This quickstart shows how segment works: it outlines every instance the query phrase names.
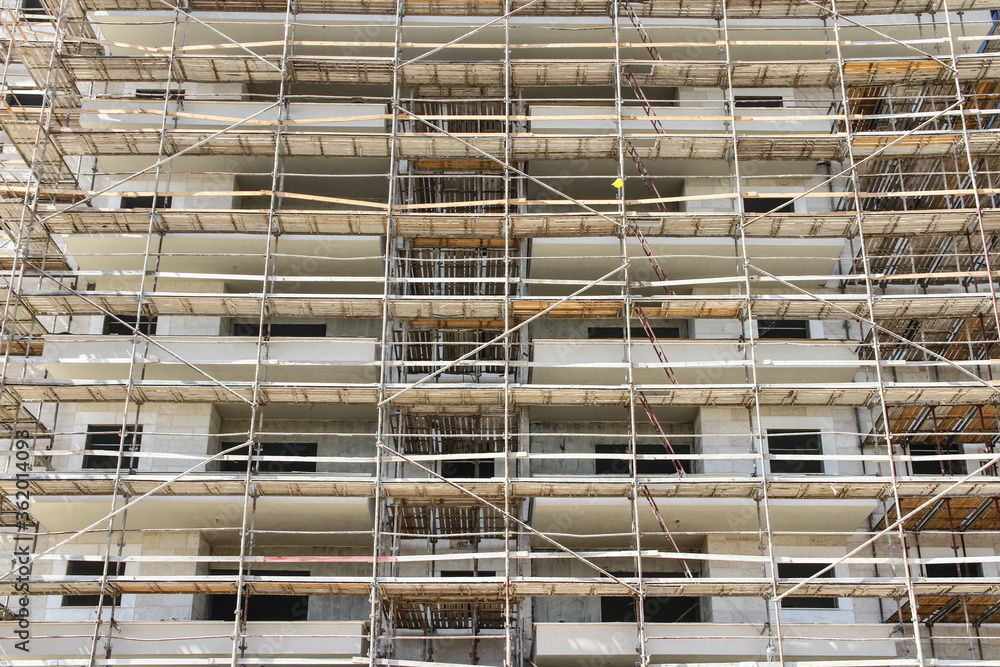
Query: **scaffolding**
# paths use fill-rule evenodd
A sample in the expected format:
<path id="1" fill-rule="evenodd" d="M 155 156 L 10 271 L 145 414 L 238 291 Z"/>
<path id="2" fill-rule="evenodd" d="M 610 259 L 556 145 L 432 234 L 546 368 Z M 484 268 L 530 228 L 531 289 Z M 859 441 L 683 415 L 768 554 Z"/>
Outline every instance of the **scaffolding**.
<path id="1" fill-rule="evenodd" d="M 128 0 L 20 0 L 1 3 L 2 95 L 0 422 L 9 441 L 0 482 L 0 663 L 14 667 L 150 665 L 674 665 L 985 666 L 1000 661 L 1000 382 L 993 370 L 1000 331 L 1000 124 L 1000 11 L 984 0 L 617 0 L 363 0 Z"/>

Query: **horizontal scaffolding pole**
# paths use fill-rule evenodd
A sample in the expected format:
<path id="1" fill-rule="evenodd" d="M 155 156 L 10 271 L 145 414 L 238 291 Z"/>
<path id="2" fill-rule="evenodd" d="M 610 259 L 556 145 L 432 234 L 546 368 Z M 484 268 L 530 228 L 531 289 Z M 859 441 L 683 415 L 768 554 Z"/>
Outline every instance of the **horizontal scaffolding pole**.
<path id="1" fill-rule="evenodd" d="M 892 483 L 885 478 L 842 475 L 822 475 L 806 478 L 794 475 L 769 474 L 766 482 L 750 476 L 689 474 L 685 477 L 640 476 L 641 483 L 657 498 L 758 498 L 765 483 L 772 499 L 884 499 L 892 493 Z M 299 472 L 292 475 L 256 475 L 253 480 L 254 491 L 261 497 L 374 497 L 375 478 Z M 131 473 L 123 476 L 118 488 L 134 497 L 166 483 L 164 494 L 170 496 L 241 496 L 245 493 L 244 473 L 196 473 L 174 481 L 176 475 L 165 473 Z M 512 496 L 519 498 L 559 497 L 570 498 L 626 498 L 631 491 L 630 479 L 610 479 L 606 476 L 538 476 L 528 478 L 512 478 L 509 485 Z M 29 482 L 32 496 L 106 496 L 114 493 L 114 474 L 93 472 L 35 472 Z M 385 497 L 403 500 L 436 499 L 442 502 L 460 500 L 471 503 L 464 494 L 445 483 L 422 477 L 406 479 L 383 479 L 380 483 Z M 921 476 L 897 479 L 899 495 L 924 498 L 941 492 L 956 482 L 947 476 Z M 957 485 L 954 498 L 1000 496 L 1000 477 L 977 476 Z M 463 480 L 463 487 L 486 499 L 503 498 L 504 482 L 500 480 Z M 0 479 L 0 491 L 16 491 L 16 479 Z"/>
<path id="2" fill-rule="evenodd" d="M 419 601 L 480 600 L 494 601 L 504 593 L 505 577 L 379 577 L 375 583 L 368 577 L 333 577 L 329 576 L 279 577 L 248 574 L 243 576 L 249 594 L 269 595 L 368 596 L 374 585 L 381 596 Z M 803 597 L 900 598 L 907 596 L 907 581 L 902 577 L 858 578 L 823 578 L 806 583 L 782 582 L 775 588 L 770 578 L 699 578 L 672 579 L 646 578 L 641 579 L 646 595 L 658 597 L 761 597 L 781 594 L 795 587 L 795 595 Z M 640 580 L 633 577 L 622 577 L 623 584 L 609 579 L 575 577 L 509 577 L 510 592 L 517 597 L 584 597 L 629 596 Z M 113 594 L 231 594 L 237 592 L 237 576 L 223 575 L 147 577 L 122 575 L 108 577 L 105 592 Z M 911 584 L 917 595 L 980 596 L 996 595 L 1000 590 L 1000 584 L 988 578 L 951 578 L 947 579 L 915 581 Z M 100 577 L 32 575 L 30 596 L 97 594 L 101 592 Z M 0 581 L 0 592 L 13 593 L 15 583 Z"/>

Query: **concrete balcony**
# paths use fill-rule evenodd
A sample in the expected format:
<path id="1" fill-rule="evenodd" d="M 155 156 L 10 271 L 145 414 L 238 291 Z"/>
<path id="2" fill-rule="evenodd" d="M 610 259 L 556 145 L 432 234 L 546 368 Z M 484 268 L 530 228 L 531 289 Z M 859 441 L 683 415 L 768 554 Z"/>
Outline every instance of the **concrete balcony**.
<path id="1" fill-rule="evenodd" d="M 368 498 L 358 497 L 349 498 L 341 497 L 320 498 L 314 497 L 270 497 L 259 499 L 255 513 L 255 524 L 262 530 L 321 530 L 329 532 L 367 530 L 372 529 L 372 518 Z M 204 496 L 173 497 L 157 496 L 149 498 L 129 509 L 130 524 L 150 530 L 167 529 L 187 529 L 194 530 L 228 528 L 239 528 L 242 514 L 242 499 L 235 496 Z M 34 516 L 50 530 L 78 531 L 103 517 L 108 513 L 108 498 L 104 496 L 78 496 L 39 496 L 33 501 L 32 510 Z"/>
<path id="2" fill-rule="evenodd" d="M 320 104 L 298 103 L 284 107 L 253 101 L 194 101 L 184 101 L 182 110 L 170 113 L 168 127 L 176 121 L 178 129 L 222 129 L 250 116 L 255 116 L 243 126 L 249 129 L 271 129 L 279 118 L 286 124 L 286 130 L 309 130 L 324 129 L 340 131 L 376 131 L 385 128 L 386 121 L 380 116 L 386 114 L 387 105 L 373 104 Z M 129 101 L 92 99 L 83 101 L 79 125 L 89 129 L 158 129 L 162 123 L 163 101 Z"/>
<path id="3" fill-rule="evenodd" d="M 624 527 L 623 531 L 628 532 L 632 516 L 632 503 L 626 498 L 561 498 L 543 497 L 535 499 L 533 527 L 541 531 L 565 532 L 568 526 L 581 537 L 581 543 L 593 544 L 596 540 L 617 545 L 616 539 L 586 536 L 607 533 L 610 526 Z M 758 523 L 758 508 L 752 499 L 729 498 L 723 499 L 672 498 L 658 500 L 658 509 L 670 527 L 678 532 L 756 530 Z M 835 503 L 806 499 L 771 499 L 769 509 L 774 530 L 809 531 L 821 517 L 822 524 L 832 530 L 855 531 L 877 507 L 876 501 L 861 499 L 840 499 Z M 650 506 L 643 500 L 639 505 L 639 530 L 655 533 L 661 530 Z"/>
<path id="4" fill-rule="evenodd" d="M 861 366 L 852 341 L 823 339 L 819 340 L 763 340 L 756 343 L 757 381 L 763 383 L 785 383 L 851 382 Z M 625 381 L 627 367 L 624 344 L 621 340 L 562 339 L 538 339 L 533 342 L 532 382 L 539 384 L 613 384 Z M 683 384 L 724 384 L 745 382 L 747 370 L 752 364 L 739 341 L 730 339 L 681 340 L 667 339 L 658 342 L 679 382 Z M 652 343 L 645 339 L 633 340 L 631 354 L 634 380 L 639 383 L 664 383 L 667 378 Z"/>
<path id="5" fill-rule="evenodd" d="M 177 658 L 177 665 L 189 665 L 192 658 L 229 658 L 232 653 L 232 621 L 119 621 L 112 628 L 111 652 L 116 659 L 134 659 L 137 665 L 145 659 L 155 659 L 158 666 L 171 667 L 170 658 Z M 361 655 L 363 650 L 365 626 L 363 622 L 298 621 L 294 622 L 247 622 L 245 657 L 261 659 L 293 655 L 304 657 L 338 657 L 349 658 Z M 60 660 L 60 665 L 86 665 L 89 661 L 94 626 L 93 622 L 61 623 L 32 621 L 30 653 L 18 654 L 12 651 L 3 657 L 4 665 L 19 665 L 22 661 L 36 666 L 40 660 Z M 0 628 L 6 637 L 13 637 L 18 623 L 2 622 Z M 104 642 L 100 643 L 102 656 Z M 107 623 L 101 630 L 107 631 Z"/>
<path id="6" fill-rule="evenodd" d="M 257 360 L 257 341 L 254 337 L 154 336 L 149 344 L 140 341 L 135 351 L 136 366 L 144 367 L 146 379 L 175 380 L 206 380 L 205 374 L 219 380 L 252 381 Z M 266 343 L 263 364 L 268 367 L 268 378 L 276 381 L 368 383 L 375 381 L 377 340 L 373 338 L 289 338 L 272 338 Z M 55 335 L 47 337 L 41 361 L 51 377 L 65 379 L 112 380 L 127 378 L 133 354 L 132 339 L 126 336 Z"/>
<path id="7" fill-rule="evenodd" d="M 611 236 L 567 239 L 534 239 L 532 248 L 530 295 L 569 294 L 621 265 L 621 242 Z M 684 293 L 692 288 L 691 282 L 717 278 L 715 288 L 734 290 L 738 289 L 737 276 L 743 261 L 740 250 L 730 240 L 703 238 L 649 238 L 649 244 L 676 292 Z M 812 289 L 820 288 L 836 274 L 837 262 L 843 253 L 844 240 L 831 238 L 825 239 L 776 238 L 772 239 L 749 239 L 746 245 L 746 256 L 753 266 L 790 282 Z M 626 250 L 630 264 L 629 279 L 634 283 L 659 280 L 638 241 L 629 240 Z M 590 293 L 619 294 L 621 287 L 613 282 L 616 276 L 593 288 Z M 779 288 L 780 284 L 761 276 L 759 284 L 763 288 Z M 658 286 L 642 287 L 651 294 L 663 294 L 663 288 Z M 732 202 L 726 201 L 717 206 L 732 206 Z"/>
<path id="8" fill-rule="evenodd" d="M 232 235 L 172 234 L 163 239 L 155 272 L 145 260 L 146 244 L 144 235 L 68 235 L 64 237 L 67 255 L 72 255 L 78 266 L 78 275 L 83 275 L 96 284 L 96 289 L 125 290 L 139 289 L 142 284 L 150 292 L 152 276 L 156 277 L 156 291 L 253 293 L 262 291 L 267 249 L 267 236 L 238 234 Z M 282 238 L 268 286 L 276 293 L 379 294 L 383 292 L 382 252 L 378 237 L 348 236 L 344 237 L 290 236 Z M 109 255 L 114 255 L 114 270 L 109 272 Z"/>
<path id="9" fill-rule="evenodd" d="M 530 106 L 531 130 L 538 133 L 584 133 L 590 131 L 605 133 L 615 131 L 616 125 L 614 105 L 567 106 L 536 104 Z M 819 109 L 804 107 L 782 108 L 747 108 L 738 110 L 736 129 L 742 133 L 765 132 L 789 132 L 822 133 L 830 131 L 832 121 L 818 117 L 825 115 Z M 722 133 L 727 131 L 725 120 L 729 117 L 721 103 L 707 101 L 696 106 L 663 106 L 654 104 L 652 108 L 656 119 L 666 132 L 686 132 Z M 623 107 L 623 115 L 637 118 L 623 121 L 623 131 L 656 133 L 655 127 L 640 106 Z"/>
<path id="10" fill-rule="evenodd" d="M 711 623 L 698 624 L 678 623 L 674 624 L 646 624 L 647 648 L 653 663 L 722 662 L 742 662 L 753 665 L 767 661 L 768 638 L 764 629 L 745 624 Z M 585 663 L 585 658 L 598 659 L 602 665 L 633 665 L 636 659 L 636 625 L 632 623 L 535 623 L 536 649 L 535 663 L 540 667 L 559 667 Z M 879 625 L 782 623 L 782 647 L 785 660 L 821 660 L 842 659 L 869 660 L 892 659 L 896 657 L 894 643 L 888 640 L 893 625 Z"/>

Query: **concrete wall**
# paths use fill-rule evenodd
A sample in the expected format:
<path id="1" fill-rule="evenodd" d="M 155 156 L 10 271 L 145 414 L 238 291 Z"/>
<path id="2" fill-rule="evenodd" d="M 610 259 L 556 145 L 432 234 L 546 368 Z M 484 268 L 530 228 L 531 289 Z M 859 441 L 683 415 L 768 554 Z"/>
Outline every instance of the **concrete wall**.
<path id="1" fill-rule="evenodd" d="M 307 621 L 330 621 L 367 620 L 371 612 L 368 597 L 332 596 L 309 596 Z M 251 568 L 251 575 L 255 566 L 258 570 L 279 569 L 285 571 L 301 571 L 304 577 L 358 577 L 365 578 L 371 576 L 371 564 L 363 562 L 317 562 L 306 564 L 297 563 L 257 564 Z M 370 555 L 370 546 L 365 548 L 339 547 L 318 545 L 310 547 L 292 546 L 258 545 L 253 549 L 256 556 L 301 556 L 306 554 L 317 557 L 357 556 Z M 214 545 L 210 555 L 236 558 L 239 553 L 239 545 Z M 236 568 L 236 562 L 215 565 L 212 569 L 223 570 L 232 570 Z M 199 596 L 205 599 L 207 604 L 207 596 Z"/>
<path id="2" fill-rule="evenodd" d="M 136 417 L 135 407 L 130 412 L 128 423 L 142 426 L 138 472 L 179 472 L 190 468 L 209 454 L 210 434 L 218 432 L 219 420 L 212 404 L 196 403 L 158 403 L 143 406 Z M 61 406 L 55 430 L 59 434 L 53 440 L 52 470 L 81 470 L 87 438 L 86 433 L 90 425 L 122 425 L 124 415 L 119 404 L 67 403 Z M 164 454 L 169 456 L 157 457 L 152 454 Z"/>
<path id="3" fill-rule="evenodd" d="M 245 439 L 248 425 L 244 419 L 222 419 L 212 404 L 201 403 L 156 403 L 143 406 L 137 420 L 133 409 L 128 422 L 142 426 L 138 472 L 179 472 L 189 469 L 200 460 L 220 451 L 220 441 L 235 442 Z M 274 419 L 264 421 L 259 432 L 263 442 L 317 442 L 317 456 L 374 458 L 374 423 L 359 421 L 334 421 Z M 81 470 L 88 426 L 95 425 L 121 425 L 123 416 L 118 405 L 68 403 L 62 406 L 55 431 L 60 434 L 54 437 L 51 469 L 59 471 Z M 364 460 L 356 462 L 342 461 L 318 462 L 316 471 L 349 475 L 373 475 L 373 462 Z M 209 463 L 209 470 L 218 469 L 218 464 Z"/>
<path id="4" fill-rule="evenodd" d="M 702 451 L 707 454 L 721 454 L 729 456 L 702 462 L 704 472 L 711 474 L 750 474 L 759 469 L 759 463 L 754 455 L 753 440 L 749 435 L 753 430 L 750 413 L 746 409 L 722 407 L 702 407 L 694 426 Z M 858 431 L 853 409 L 816 407 L 800 409 L 777 406 L 762 406 L 760 410 L 761 422 L 758 426 L 764 435 L 768 429 L 799 429 L 807 431 L 820 431 L 823 455 L 861 455 L 857 438 L 852 434 Z M 862 467 L 859 461 L 823 460 L 824 474 L 862 474 Z"/>
<path id="5" fill-rule="evenodd" d="M 155 336 L 232 336 L 236 325 L 247 325 L 255 328 L 259 321 L 257 318 L 226 318 L 210 316 L 176 315 L 157 316 Z M 326 337 L 344 337 L 373 338 L 381 336 L 381 325 L 378 320 L 368 319 L 341 319 L 331 318 L 326 320 L 295 318 L 272 318 L 267 321 L 273 323 L 290 324 L 305 323 L 326 325 Z M 105 320 L 105 316 L 81 316 L 73 319 L 69 333 L 95 336 L 102 335 Z M 72 356 L 60 353 L 59 338 L 53 337 L 45 351 L 52 356 Z M 137 356 L 142 356 L 146 343 L 140 338 L 137 349 Z M 167 347 L 172 347 L 169 340 L 156 341 Z M 167 354 L 158 348 L 154 352 L 161 357 Z M 118 336 L 123 341 L 131 341 L 131 336 Z M 135 314 L 121 317 L 127 321 Z M 243 341 L 254 341 L 250 336 Z"/>
<path id="6" fill-rule="evenodd" d="M 422 640 L 428 635 L 414 631 L 397 631 L 397 637 L 393 644 L 395 656 L 401 660 L 425 661 L 455 664 L 473 664 L 496 665 L 503 664 L 505 652 L 505 638 L 496 631 L 486 631 L 474 637 L 467 631 L 440 631 L 433 634 L 434 638 L 427 641 Z M 473 655 L 477 657 L 477 662 L 473 662 Z M 413 640 L 414 636 L 422 639 Z"/>
<path id="7" fill-rule="evenodd" d="M 370 459 L 375 456 L 375 424 L 369 422 L 278 419 L 264 419 L 258 431 L 261 442 L 317 443 L 317 457 L 366 457 Z M 325 462 L 319 461 L 316 467 L 318 472 L 352 475 L 374 475 L 374 465 L 372 461 L 349 462 L 337 461 Z M 249 426 L 245 420 L 225 419 L 221 423 L 219 432 L 225 434 L 245 434 Z M 215 439 L 234 443 L 246 438 L 246 435 L 226 435 Z"/>
<path id="8" fill-rule="evenodd" d="M 530 324 L 531 338 L 554 338 L 587 339 L 589 327 L 615 327 L 622 328 L 622 321 L 618 319 L 552 319 L 542 318 Z M 650 322 L 653 327 L 675 327 L 679 329 L 679 338 L 688 338 L 688 320 L 669 320 L 651 319 Z M 641 327 L 641 323 L 637 320 L 633 320 L 631 327 Z"/>
<path id="9" fill-rule="evenodd" d="M 536 422 L 531 424 L 532 437 L 530 445 L 532 454 L 564 454 L 573 458 L 559 459 L 535 459 L 530 463 L 533 475 L 595 475 L 595 446 L 599 444 L 628 444 L 628 422 Z M 693 440 L 689 437 L 693 432 L 693 424 L 661 421 L 661 425 L 675 444 L 693 446 Z M 637 435 L 643 436 L 640 443 L 656 443 L 655 432 L 644 416 L 640 415 L 642 421 L 636 424 Z"/>
<path id="10" fill-rule="evenodd" d="M 124 621 L 190 620 L 199 612 L 203 604 L 198 596 L 187 594 L 165 594 L 152 593 L 140 595 L 122 595 L 114 617 Z M 120 550 L 123 557 L 138 556 L 192 556 L 205 555 L 210 551 L 207 543 L 198 532 L 178 532 L 144 531 L 131 535 Z M 174 561 L 170 562 L 126 562 L 124 576 L 174 576 L 195 575 L 202 571 L 203 566 L 197 562 Z M 62 595 L 33 598 L 41 607 L 39 616 L 46 621 L 79 621 L 96 619 L 96 608 L 63 606 Z M 54 555 L 104 556 L 107 540 L 102 534 L 77 537 L 73 542 L 56 550 Z M 62 575 L 67 572 L 67 561 L 57 559 L 37 561 L 32 573 Z M 39 553 L 64 538 L 58 535 L 51 538 L 40 538 Z M 113 543 L 111 552 L 117 556 L 120 547 Z M 110 616 L 106 608 L 105 619 Z"/>

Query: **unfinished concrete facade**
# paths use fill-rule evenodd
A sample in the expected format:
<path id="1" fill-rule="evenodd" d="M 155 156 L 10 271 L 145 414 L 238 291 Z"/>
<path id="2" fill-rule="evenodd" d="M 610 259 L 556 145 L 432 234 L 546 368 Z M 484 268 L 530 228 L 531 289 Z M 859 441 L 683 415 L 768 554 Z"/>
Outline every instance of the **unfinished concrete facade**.
<path id="1" fill-rule="evenodd" d="M 0 411 L 9 441 L 1 481 L 2 665 L 600 665 L 992 665 L 1000 659 L 998 388 L 992 369 L 1000 321 L 997 290 L 999 14 L 984 0 L 622 0 L 237 0 L 47 0 L 4 3 L 1 220 L 6 239 Z"/>

